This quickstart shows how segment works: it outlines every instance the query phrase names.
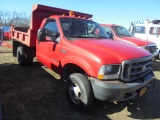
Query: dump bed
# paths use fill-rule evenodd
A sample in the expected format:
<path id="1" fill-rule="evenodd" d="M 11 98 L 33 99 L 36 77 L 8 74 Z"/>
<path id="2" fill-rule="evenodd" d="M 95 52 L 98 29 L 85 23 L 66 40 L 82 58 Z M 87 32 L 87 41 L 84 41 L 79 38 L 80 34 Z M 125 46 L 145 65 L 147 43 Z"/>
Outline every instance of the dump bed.
<path id="1" fill-rule="evenodd" d="M 36 43 L 37 32 L 40 26 L 43 19 L 48 17 L 52 15 L 61 15 L 65 14 L 67 16 L 69 15 L 69 11 L 71 10 L 67 10 L 59 8 L 51 7 L 38 4 L 34 5 L 33 4 L 32 11 L 32 15 L 30 24 L 30 28 L 14 27 L 13 25 L 11 28 L 11 39 L 12 39 L 16 40 L 28 46 L 33 47 L 37 44 Z M 87 19 L 92 17 L 92 15 L 84 13 L 76 12 L 74 12 L 74 15 L 77 16 L 85 16 Z"/>

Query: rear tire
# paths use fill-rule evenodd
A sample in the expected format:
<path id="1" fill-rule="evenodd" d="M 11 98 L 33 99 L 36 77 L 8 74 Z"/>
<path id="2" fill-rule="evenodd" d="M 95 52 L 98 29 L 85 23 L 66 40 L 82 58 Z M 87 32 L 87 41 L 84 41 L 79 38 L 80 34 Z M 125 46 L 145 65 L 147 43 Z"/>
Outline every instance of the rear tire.
<path id="1" fill-rule="evenodd" d="M 23 51 L 23 50 L 22 46 L 21 46 L 17 48 L 17 57 L 19 65 L 24 66 L 24 65 L 28 65 L 33 63 L 33 58 L 28 57 Z"/>
<path id="2" fill-rule="evenodd" d="M 91 107 L 93 103 L 94 97 L 92 89 L 90 82 L 83 74 L 78 73 L 74 73 L 72 74 L 67 78 L 65 87 L 67 98 L 72 107 L 78 111 L 83 112 L 87 112 Z"/>

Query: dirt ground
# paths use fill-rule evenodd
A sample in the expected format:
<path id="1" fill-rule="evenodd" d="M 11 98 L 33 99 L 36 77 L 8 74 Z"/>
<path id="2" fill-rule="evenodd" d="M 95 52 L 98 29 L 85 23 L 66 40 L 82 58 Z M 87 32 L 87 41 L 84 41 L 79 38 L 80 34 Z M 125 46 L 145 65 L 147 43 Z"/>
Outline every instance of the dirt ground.
<path id="1" fill-rule="evenodd" d="M 60 80 L 59 76 L 44 66 L 43 66 L 35 60 L 33 65 L 24 67 L 18 65 L 16 58 L 12 57 L 12 49 L 5 46 L 0 47 L 0 96 L 2 104 L 2 116 L 3 120 L 65 120 L 63 119 L 72 120 L 123 120 L 142 119 L 140 120 L 149 119 L 155 119 L 160 120 L 160 60 L 153 61 L 152 67 L 156 78 L 154 87 L 148 90 L 148 93 L 140 98 L 130 101 L 122 102 L 122 104 L 118 104 L 109 102 L 104 102 L 96 100 L 91 110 L 87 113 L 80 113 L 73 109 L 71 107 L 66 99 L 64 88 L 64 81 Z M 10 44 L 12 42 L 7 42 Z"/>

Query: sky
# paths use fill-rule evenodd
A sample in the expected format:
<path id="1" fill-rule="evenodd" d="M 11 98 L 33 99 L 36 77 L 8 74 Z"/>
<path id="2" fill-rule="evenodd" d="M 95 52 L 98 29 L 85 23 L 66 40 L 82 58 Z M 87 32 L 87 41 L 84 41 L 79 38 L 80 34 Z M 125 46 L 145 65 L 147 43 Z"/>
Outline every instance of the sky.
<path id="1" fill-rule="evenodd" d="M 98 23 L 109 24 L 116 24 L 121 25 L 127 28 L 128 29 L 130 25 L 131 22 L 139 21 L 143 21 L 147 19 L 152 20 L 159 19 L 160 21 L 160 0 L 24 0 L 2 0 L 0 3 L 0 11 L 2 10 L 6 10 L 11 12 L 15 11 L 19 12 L 23 12 L 27 14 L 28 16 L 32 14 L 31 13 L 32 5 L 37 4 L 41 4 L 43 5 L 66 9 L 80 12 L 92 14 L 93 15 L 92 20 Z"/>

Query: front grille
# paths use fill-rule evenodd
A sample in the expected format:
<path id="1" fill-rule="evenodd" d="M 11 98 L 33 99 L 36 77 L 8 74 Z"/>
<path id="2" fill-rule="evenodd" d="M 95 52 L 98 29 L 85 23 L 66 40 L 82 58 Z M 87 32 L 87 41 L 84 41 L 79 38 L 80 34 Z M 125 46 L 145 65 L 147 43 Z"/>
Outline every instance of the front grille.
<path id="1" fill-rule="evenodd" d="M 156 52 L 157 47 L 154 45 L 148 45 L 147 47 L 146 45 L 146 50 L 148 50 L 151 54 L 152 52 L 152 54 Z"/>
<path id="2" fill-rule="evenodd" d="M 122 63 L 121 79 L 122 80 L 126 82 L 129 82 L 143 77 L 149 73 L 151 69 L 151 65 L 153 56 L 149 56 L 147 57 L 136 59 L 124 61 Z"/>

